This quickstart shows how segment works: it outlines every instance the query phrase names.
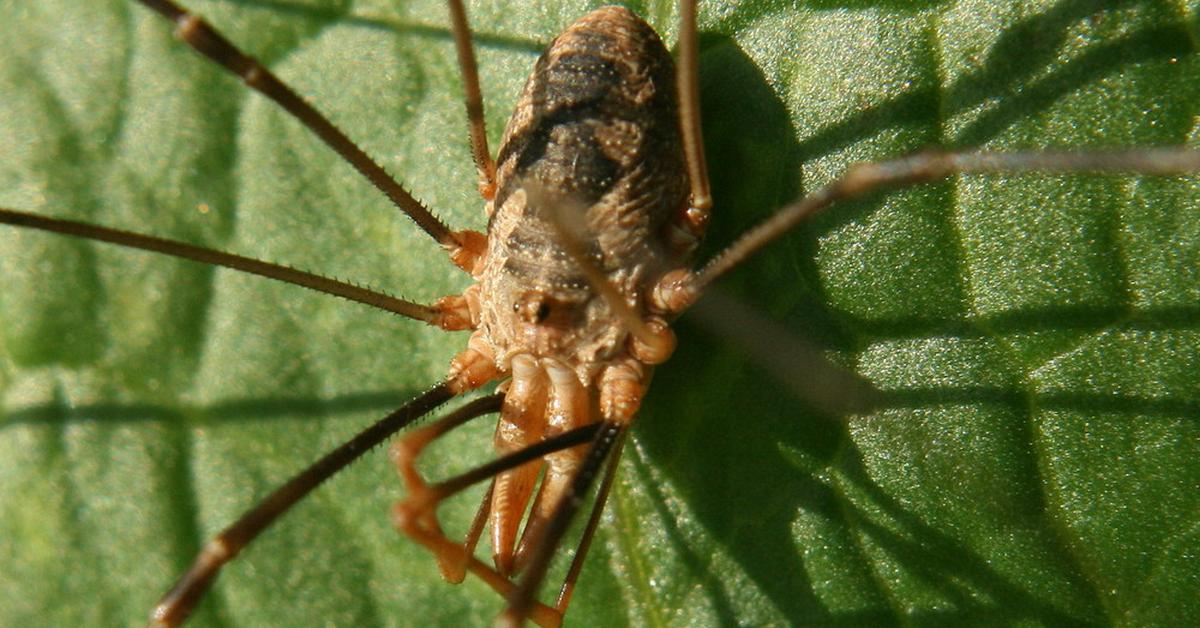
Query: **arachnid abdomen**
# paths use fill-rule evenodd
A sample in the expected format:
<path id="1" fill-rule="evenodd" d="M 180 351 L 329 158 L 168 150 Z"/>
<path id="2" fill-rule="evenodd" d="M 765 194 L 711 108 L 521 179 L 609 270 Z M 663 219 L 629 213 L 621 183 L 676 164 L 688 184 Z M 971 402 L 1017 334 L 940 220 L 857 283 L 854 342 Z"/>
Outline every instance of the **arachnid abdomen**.
<path id="1" fill-rule="evenodd" d="M 506 130 L 498 156 L 498 189 L 489 211 L 489 249 L 481 279 L 483 328 L 500 364 L 518 352 L 556 358 L 581 371 L 594 369 L 620 352 L 626 334 L 563 247 L 560 227 L 576 235 L 587 257 L 617 287 L 630 305 L 641 311 L 645 289 L 668 267 L 679 267 L 689 250 L 667 244 L 667 229 L 686 207 L 687 185 L 677 111 L 674 67 L 668 52 L 650 26 L 624 8 L 605 7 L 583 17 L 558 37 L 536 64 Z"/>

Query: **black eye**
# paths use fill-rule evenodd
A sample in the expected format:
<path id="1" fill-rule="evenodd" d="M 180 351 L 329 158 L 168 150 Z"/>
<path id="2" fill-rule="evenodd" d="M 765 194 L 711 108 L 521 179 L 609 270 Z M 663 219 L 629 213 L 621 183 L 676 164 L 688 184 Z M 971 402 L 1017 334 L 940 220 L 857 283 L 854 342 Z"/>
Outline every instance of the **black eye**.
<path id="1" fill-rule="evenodd" d="M 542 302 L 544 303 L 539 304 L 536 314 L 537 322 L 542 322 L 548 318 L 551 312 L 551 309 L 548 303 Z"/>

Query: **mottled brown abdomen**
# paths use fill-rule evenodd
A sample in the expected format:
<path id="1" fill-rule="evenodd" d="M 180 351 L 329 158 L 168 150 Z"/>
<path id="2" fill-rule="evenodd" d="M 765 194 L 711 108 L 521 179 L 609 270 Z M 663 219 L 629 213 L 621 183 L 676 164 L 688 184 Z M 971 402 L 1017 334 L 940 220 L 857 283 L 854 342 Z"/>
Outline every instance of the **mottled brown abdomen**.
<path id="1" fill-rule="evenodd" d="M 678 267 L 682 261 L 664 243 L 665 226 L 685 207 L 687 185 L 676 103 L 674 67 L 670 55 L 649 25 L 622 7 L 604 7 L 580 19 L 557 38 L 535 66 L 506 129 L 498 157 L 498 192 L 490 208 L 487 261 L 480 279 L 485 294 L 481 325 L 501 364 L 516 352 L 561 359 L 572 365 L 606 359 L 616 351 L 626 335 L 563 248 L 551 216 L 578 232 L 590 260 L 608 276 L 634 308 L 641 309 L 644 291 L 666 267 Z"/>

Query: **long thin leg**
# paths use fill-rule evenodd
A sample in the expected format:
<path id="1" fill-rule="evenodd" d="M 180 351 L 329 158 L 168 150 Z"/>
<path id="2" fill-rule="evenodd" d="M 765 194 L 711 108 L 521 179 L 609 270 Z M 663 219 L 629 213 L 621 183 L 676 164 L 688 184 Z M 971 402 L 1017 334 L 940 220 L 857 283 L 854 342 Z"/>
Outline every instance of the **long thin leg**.
<path id="1" fill-rule="evenodd" d="M 477 63 L 474 53 L 471 34 L 462 0 L 448 0 L 452 28 L 463 87 L 473 157 L 479 177 L 478 188 L 481 195 L 485 200 L 490 200 L 494 197 L 496 186 L 496 168 L 494 160 L 490 153 L 486 132 L 483 101 L 479 83 Z"/>
<path id="2" fill-rule="evenodd" d="M 592 541 L 605 507 L 620 460 L 625 438 L 623 435 L 614 448 L 609 458 L 604 477 L 596 497 L 592 510 L 570 566 L 562 584 L 555 606 L 559 613 L 565 615 Z"/>
<path id="3" fill-rule="evenodd" d="M 460 234 L 452 231 L 324 116 L 301 98 L 290 88 L 256 60 L 242 52 L 205 21 L 170 0 L 137 0 L 176 24 L 176 37 L 240 78 L 249 87 L 261 93 L 277 103 L 315 133 L 319 138 L 340 155 L 440 244 L 448 248 L 460 248 L 465 244 Z"/>
<path id="4" fill-rule="evenodd" d="M 498 411 L 503 403 L 504 394 L 495 394 L 474 403 L 432 424 L 407 434 L 390 448 L 389 455 L 407 488 L 410 500 L 423 499 L 431 490 L 415 466 L 415 461 L 423 450 L 432 442 L 443 435 L 475 418 Z M 461 582 L 465 575 L 465 562 L 460 555 L 437 554 L 440 570 L 447 581 L 454 583 Z M 421 514 L 420 525 L 440 536 L 444 536 L 432 508 Z M 477 537 L 476 527 L 482 532 L 483 523 L 479 521 L 480 514 L 478 513 L 464 544 L 464 551 L 474 547 L 473 536 Z"/>
<path id="5" fill-rule="evenodd" d="M 191 566 L 161 599 L 151 614 L 151 626 L 177 626 L 187 617 L 218 575 L 219 570 L 283 514 L 327 479 L 407 425 L 428 413 L 454 396 L 446 384 L 439 384 L 359 433 L 326 455 L 277 489 L 208 542 L 194 560 Z"/>
<path id="6" fill-rule="evenodd" d="M 594 423 L 561 434 L 499 458 L 454 477 L 431 485 L 426 485 L 416 474 L 412 452 L 403 446 L 396 460 L 401 475 L 409 485 L 410 493 L 407 498 L 397 503 L 393 510 L 393 521 L 399 530 L 428 548 L 437 558 L 440 565 L 463 565 L 499 593 L 507 597 L 513 594 L 514 588 L 511 582 L 492 567 L 483 563 L 444 535 L 436 521 L 435 511 L 439 503 L 474 484 L 552 453 L 594 441 L 605 424 Z M 522 617 L 528 617 L 545 627 L 559 624 L 562 616 L 554 609 L 530 599 Z"/>
<path id="7" fill-rule="evenodd" d="M 516 467 L 554 452 L 587 443 L 596 438 L 598 434 L 603 432 L 603 423 L 595 423 L 573 429 L 497 459 L 456 476 L 429 486 L 429 498 L 434 501 L 444 500 L 476 483 L 493 477 L 499 473 Z"/>
<path id="8" fill-rule="evenodd" d="M 696 0 L 683 0 L 680 4 L 679 51 L 677 85 L 684 152 L 688 170 L 690 187 L 690 202 L 692 209 L 705 213 L 705 220 L 712 201 L 703 142 L 699 101 L 698 52 L 696 13 Z"/>
<path id="9" fill-rule="evenodd" d="M 607 458 L 617 447 L 629 425 L 615 422 L 602 422 L 590 446 L 583 463 L 573 478 L 570 492 L 562 499 L 537 543 L 536 549 L 516 587 L 507 597 L 508 606 L 497 619 L 497 625 L 516 627 L 520 625 L 535 607 L 538 589 L 543 581 L 551 561 L 576 512 L 585 500 L 585 496 Z"/>
<path id="10" fill-rule="evenodd" d="M 233 269 L 303 287 L 368 305 L 414 319 L 434 324 L 439 320 L 439 309 L 410 302 L 362 287 L 272 263 L 171 240 L 69 220 L 51 218 L 0 207 L 0 223 L 74 236 L 163 254 L 207 264 Z"/>
<path id="11" fill-rule="evenodd" d="M 689 293 L 692 300 L 708 285 L 815 213 L 833 204 L 884 189 L 934 181 L 956 174 L 1009 173 L 1121 173 L 1168 176 L 1200 172 L 1200 151 L 1183 148 L 1162 148 L 1158 149 L 1075 152 L 925 152 L 885 162 L 858 165 L 849 169 L 842 177 L 797 201 L 782 207 L 773 216 L 744 234 L 730 246 L 715 257 L 689 282 L 682 282 L 678 289 Z"/>

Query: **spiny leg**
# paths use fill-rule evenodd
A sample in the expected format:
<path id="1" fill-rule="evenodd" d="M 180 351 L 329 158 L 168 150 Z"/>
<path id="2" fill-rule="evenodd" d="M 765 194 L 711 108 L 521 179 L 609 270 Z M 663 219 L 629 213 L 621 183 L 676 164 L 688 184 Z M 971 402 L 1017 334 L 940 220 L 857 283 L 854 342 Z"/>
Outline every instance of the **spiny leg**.
<path id="1" fill-rule="evenodd" d="M 446 307 L 439 303 L 432 306 L 420 305 L 352 284 L 317 275 L 281 265 L 172 240 L 68 220 L 52 218 L 0 207 L 0 223 L 68 235 L 171 256 L 206 264 L 228 268 L 292 284 L 364 304 L 434 325 L 446 318 Z"/>
<path id="2" fill-rule="evenodd" d="M 448 5 L 451 15 L 451 23 L 464 91 L 464 98 L 468 122 L 472 154 L 478 174 L 478 188 L 481 195 L 485 200 L 490 200 L 494 197 L 496 189 L 496 166 L 489 150 L 486 132 L 483 101 L 479 83 L 477 62 L 474 53 L 471 34 L 464 6 L 461 0 L 449 0 Z"/>
<path id="3" fill-rule="evenodd" d="M 410 494 L 394 506 L 393 519 L 397 529 L 428 548 L 438 559 L 440 565 L 463 565 L 499 593 L 507 597 L 515 591 L 511 582 L 494 568 L 481 562 L 443 534 L 436 520 L 436 509 L 440 502 L 475 484 L 553 453 L 588 443 L 601 431 L 602 423 L 593 423 L 555 436 L 436 484 L 426 484 L 413 466 L 414 456 L 424 446 L 418 442 L 415 450 L 401 440 L 393 448 L 393 459 L 407 484 L 416 475 L 416 482 L 410 485 Z M 529 617 L 542 626 L 557 626 L 562 616 L 555 609 L 530 600 L 522 617 Z M 429 427 L 443 434 L 446 430 L 434 424 Z"/>
<path id="4" fill-rule="evenodd" d="M 256 60 L 243 52 L 202 19 L 170 0 L 137 0 L 146 6 L 176 24 L 176 37 L 240 78 L 246 85 L 271 99 L 296 118 L 365 177 L 423 230 L 449 251 L 456 264 L 468 270 L 475 258 L 482 254 L 482 235 L 471 231 L 453 232 L 322 114 L 302 99 L 287 85 Z M 464 256 L 464 249 L 470 252 Z"/>
<path id="5" fill-rule="evenodd" d="M 765 221 L 743 234 L 731 245 L 711 259 L 699 272 L 675 271 L 667 274 L 651 291 L 652 306 L 664 311 L 677 314 L 687 309 L 710 284 L 816 213 L 834 204 L 888 189 L 936 181 L 956 174 L 1021 173 L 1069 174 L 1076 173 L 1169 176 L 1200 172 L 1200 152 L 1186 147 L 1075 152 L 954 152 L 928 151 L 884 162 L 860 164 L 852 167 L 840 178 L 792 203 L 786 205 Z"/>
<path id="6" fill-rule="evenodd" d="M 471 287 L 462 295 L 445 297 L 428 306 L 408 301 L 358 285 L 307 272 L 286 266 L 178 241 L 69 220 L 53 218 L 0 207 L 0 224 L 33 229 L 72 236 L 170 256 L 205 264 L 227 268 L 306 288 L 377 308 L 447 330 L 473 329 L 467 302 Z"/>
<path id="7" fill-rule="evenodd" d="M 194 560 L 192 565 L 160 600 L 151 614 L 151 624 L 157 626 L 176 626 L 186 619 L 215 579 L 219 570 L 283 514 L 327 479 L 413 421 L 425 415 L 454 396 L 447 384 L 439 384 L 343 443 L 277 489 L 208 542 Z"/>

